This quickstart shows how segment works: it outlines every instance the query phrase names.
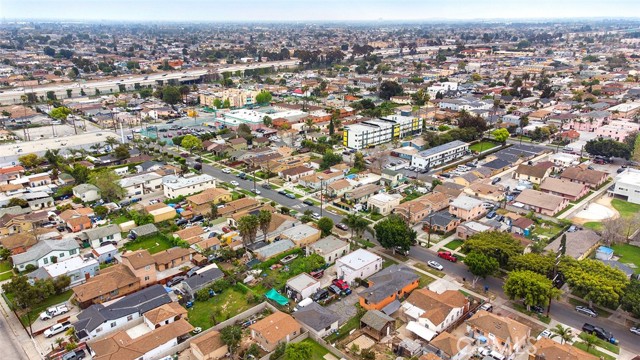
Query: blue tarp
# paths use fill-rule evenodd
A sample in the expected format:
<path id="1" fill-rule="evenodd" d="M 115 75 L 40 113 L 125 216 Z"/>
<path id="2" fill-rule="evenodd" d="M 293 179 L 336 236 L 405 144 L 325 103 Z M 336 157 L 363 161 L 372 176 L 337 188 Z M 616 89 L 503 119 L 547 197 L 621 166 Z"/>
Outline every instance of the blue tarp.
<path id="1" fill-rule="evenodd" d="M 282 295 L 278 293 L 275 289 L 272 288 L 272 289 L 268 291 L 265 295 L 268 299 L 272 300 L 279 304 L 279 305 L 284 306 L 288 304 L 288 299 Z"/>

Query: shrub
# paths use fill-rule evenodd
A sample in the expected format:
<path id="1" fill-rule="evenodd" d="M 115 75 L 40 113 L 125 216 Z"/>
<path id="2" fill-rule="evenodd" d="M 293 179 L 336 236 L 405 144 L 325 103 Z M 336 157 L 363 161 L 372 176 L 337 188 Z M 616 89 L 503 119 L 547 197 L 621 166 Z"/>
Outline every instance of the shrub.
<path id="1" fill-rule="evenodd" d="M 196 301 L 200 301 L 203 302 L 208 300 L 209 298 L 209 294 L 208 289 L 202 289 L 198 291 L 197 291 L 195 295 L 195 297 Z"/>

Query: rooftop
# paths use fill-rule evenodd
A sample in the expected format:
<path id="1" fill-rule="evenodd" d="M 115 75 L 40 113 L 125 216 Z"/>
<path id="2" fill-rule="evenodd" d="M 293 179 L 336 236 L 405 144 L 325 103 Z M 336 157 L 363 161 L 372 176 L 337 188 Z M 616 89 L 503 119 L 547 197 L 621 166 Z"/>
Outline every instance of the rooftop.
<path id="1" fill-rule="evenodd" d="M 364 249 L 359 249 L 355 251 L 342 257 L 337 260 L 339 262 L 343 265 L 350 267 L 352 269 L 357 270 L 362 268 L 373 262 L 381 260 L 380 256 L 377 255 Z"/>

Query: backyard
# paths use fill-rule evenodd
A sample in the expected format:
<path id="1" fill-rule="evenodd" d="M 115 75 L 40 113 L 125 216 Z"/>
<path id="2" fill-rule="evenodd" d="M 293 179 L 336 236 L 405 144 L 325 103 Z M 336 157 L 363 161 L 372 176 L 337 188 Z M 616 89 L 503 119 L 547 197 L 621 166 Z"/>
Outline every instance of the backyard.
<path id="1" fill-rule="evenodd" d="M 632 245 L 626 244 L 618 244 L 610 246 L 614 251 L 615 255 L 620 257 L 620 262 L 626 264 L 630 264 L 633 269 L 634 269 L 636 274 L 640 273 L 640 247 Z"/>
<path id="2" fill-rule="evenodd" d="M 173 247 L 173 245 L 170 240 L 165 236 L 161 234 L 155 234 L 148 236 L 139 238 L 134 241 L 130 241 L 124 245 L 125 249 L 133 251 L 141 249 L 147 249 L 151 255 Z"/>
<path id="3" fill-rule="evenodd" d="M 308 338 L 300 342 L 302 344 L 306 344 L 310 345 L 311 349 L 311 356 L 308 360 L 324 360 L 324 356 L 330 352 L 320 344 L 312 339 Z"/>
<path id="4" fill-rule="evenodd" d="M 496 143 L 491 141 L 482 141 L 469 146 L 469 150 L 475 152 L 480 152 L 488 150 L 498 146 L 500 145 Z"/>
<path id="5" fill-rule="evenodd" d="M 189 322 L 195 327 L 200 327 L 204 330 L 214 326 L 217 322 L 221 322 L 239 314 L 253 306 L 247 302 L 247 294 L 243 294 L 232 287 L 226 289 L 221 293 L 204 302 L 196 301 L 193 307 L 188 310 L 188 314 Z M 213 321 L 215 316 L 216 323 Z"/>
<path id="6" fill-rule="evenodd" d="M 532 235 L 538 236 L 540 238 L 548 239 L 556 235 L 562 231 L 562 226 L 549 221 L 545 221 L 541 220 L 535 227 L 533 231 L 532 230 Z"/>

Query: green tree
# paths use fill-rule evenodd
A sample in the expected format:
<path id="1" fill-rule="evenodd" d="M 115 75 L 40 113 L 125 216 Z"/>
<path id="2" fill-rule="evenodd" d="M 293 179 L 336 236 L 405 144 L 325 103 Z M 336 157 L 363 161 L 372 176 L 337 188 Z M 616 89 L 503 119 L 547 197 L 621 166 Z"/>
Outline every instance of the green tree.
<path id="1" fill-rule="evenodd" d="M 593 334 L 588 334 L 583 337 L 584 343 L 587 347 L 587 353 L 591 348 L 591 347 L 598 343 L 598 338 Z"/>
<path id="2" fill-rule="evenodd" d="M 573 291 L 582 296 L 585 300 L 589 301 L 590 307 L 594 303 L 603 306 L 614 308 L 618 306 L 629 284 L 629 280 L 624 272 L 616 268 L 611 267 L 597 260 L 589 259 L 578 261 L 568 257 L 564 257 L 560 263 L 559 268 L 565 276 L 567 283 Z"/>
<path id="3" fill-rule="evenodd" d="M 29 168 L 34 168 L 42 164 L 45 160 L 45 159 L 40 157 L 36 154 L 30 153 L 32 154 L 27 154 L 19 157 L 18 160 L 24 167 Z"/>
<path id="4" fill-rule="evenodd" d="M 67 118 L 72 112 L 69 108 L 61 106 L 62 107 L 57 107 L 51 110 L 50 114 L 49 115 L 53 118 L 59 120 L 66 120 Z"/>
<path id="5" fill-rule="evenodd" d="M 225 345 L 227 345 L 229 353 L 233 356 L 238 348 L 242 337 L 242 328 L 237 325 L 231 325 L 224 328 L 220 331 L 221 339 Z"/>
<path id="6" fill-rule="evenodd" d="M 261 104 L 266 104 L 271 102 L 272 98 L 272 96 L 270 92 L 264 90 L 262 91 L 256 95 L 256 103 Z"/>
<path id="7" fill-rule="evenodd" d="M 162 93 L 162 100 L 168 104 L 173 105 L 177 104 L 181 99 L 182 95 L 179 90 L 179 89 L 173 86 L 167 86 L 163 88 Z"/>
<path id="8" fill-rule="evenodd" d="M 257 216 L 258 220 L 258 226 L 263 235 L 265 242 L 267 238 L 267 235 L 272 218 L 272 214 L 270 211 L 266 210 L 260 210 Z"/>
<path id="9" fill-rule="evenodd" d="M 393 214 L 378 222 L 374 227 L 376 238 L 380 244 L 380 245 L 388 249 L 393 249 L 395 252 L 396 248 L 405 252 L 409 250 L 411 245 L 415 242 L 417 235 L 415 231 L 403 220 L 403 218 L 395 214 Z"/>
<path id="10" fill-rule="evenodd" d="M 91 173 L 89 177 L 89 182 L 97 187 L 100 191 L 101 197 L 104 199 L 112 201 L 116 201 L 123 198 L 126 194 L 126 192 L 119 183 L 120 177 L 112 170 L 105 169 Z"/>
<path id="11" fill-rule="evenodd" d="M 492 134 L 493 138 L 497 141 L 503 143 L 505 143 L 507 139 L 508 139 L 510 135 L 507 129 L 501 128 L 493 131 Z"/>
<path id="12" fill-rule="evenodd" d="M 478 276 L 484 278 L 493 274 L 499 269 L 499 264 L 497 260 L 484 254 L 480 252 L 473 251 L 468 254 L 464 260 L 464 263 L 468 266 L 469 270 L 473 275 Z"/>
<path id="13" fill-rule="evenodd" d="M 257 216 L 253 215 L 245 215 L 239 219 L 237 227 L 244 244 L 246 248 L 246 246 L 255 242 L 256 237 L 259 226 L 259 221 Z"/>
<path id="14" fill-rule="evenodd" d="M 342 156 L 340 154 L 336 154 L 332 151 L 327 149 L 324 154 L 320 165 L 321 169 L 325 170 L 329 168 L 334 165 L 341 163 L 343 160 Z"/>
<path id="15" fill-rule="evenodd" d="M 71 174 L 77 184 L 82 184 L 86 183 L 89 179 L 90 170 L 85 166 L 83 165 L 74 164 L 72 171 L 71 169 Z"/>
<path id="16" fill-rule="evenodd" d="M 327 217 L 321 217 L 323 218 L 319 219 L 317 223 L 318 227 L 322 232 L 322 236 L 324 237 L 330 235 L 332 231 L 334 224 L 333 220 L 331 218 Z"/>
<path id="17" fill-rule="evenodd" d="M 569 341 L 573 338 L 572 329 L 569 327 L 564 327 L 560 324 L 557 324 L 554 328 L 550 328 L 552 333 L 551 338 L 558 337 L 560 337 L 561 343 L 562 344 L 563 344 L 568 341 Z"/>
<path id="18" fill-rule="evenodd" d="M 182 139 L 181 146 L 192 151 L 195 149 L 199 150 L 203 148 L 202 140 L 195 136 L 190 134 L 188 134 Z"/>
<path id="19" fill-rule="evenodd" d="M 341 222 L 348 226 L 351 230 L 352 239 L 355 232 L 356 238 L 361 237 L 363 233 L 367 228 L 369 223 L 366 219 L 356 214 L 347 214 L 342 220 Z"/>
<path id="20" fill-rule="evenodd" d="M 544 275 L 548 274 L 553 268 L 555 260 L 555 256 L 552 254 L 539 254 L 531 252 L 521 255 L 514 256 L 509 259 L 509 268 L 515 270 L 527 270 L 535 272 Z"/>
<path id="21" fill-rule="evenodd" d="M 566 234 L 563 234 L 561 238 L 560 247 L 561 245 L 561 254 L 563 257 L 566 253 L 566 245 L 567 247 L 566 240 Z"/>
<path id="22" fill-rule="evenodd" d="M 217 205 L 212 203 L 211 205 L 210 214 L 211 219 L 215 219 L 219 216 L 218 213 L 218 207 Z"/>
<path id="23" fill-rule="evenodd" d="M 553 282 L 544 275 L 527 270 L 520 270 L 510 272 L 508 277 L 503 286 L 505 293 L 511 300 L 518 299 L 523 299 L 528 311 L 531 306 L 544 306 L 548 305 L 551 298 L 557 298 L 560 294 L 560 290 L 553 286 Z"/>
<path id="24" fill-rule="evenodd" d="M 128 146 L 124 144 L 119 144 L 114 150 L 114 154 L 117 159 L 122 160 L 130 158 L 130 154 Z"/>
<path id="25" fill-rule="evenodd" d="M 20 206 L 18 207 L 25 208 L 29 206 L 28 201 L 22 198 L 16 197 L 11 197 L 7 205 L 9 207 Z"/>
<path id="26" fill-rule="evenodd" d="M 231 107 L 230 100 L 229 98 L 226 98 L 223 103 L 222 107 L 225 108 L 229 108 Z"/>
<path id="27" fill-rule="evenodd" d="M 622 309 L 631 313 L 636 317 L 640 317 L 640 281 L 636 280 L 632 280 L 627 287 L 621 300 L 621 305 Z"/>
<path id="28" fill-rule="evenodd" d="M 484 254 L 497 260 L 501 267 L 506 267 L 510 257 L 522 254 L 523 250 L 524 250 L 521 244 L 511 234 L 498 231 L 490 231 L 476 234 L 466 240 L 463 246 L 463 251 L 468 252 L 476 251 Z"/>
<path id="29" fill-rule="evenodd" d="M 288 345 L 284 342 L 280 342 L 276 347 L 272 353 L 269 358 L 271 360 L 279 360 L 284 356 L 286 347 Z"/>
<path id="30" fill-rule="evenodd" d="M 299 343 L 291 343 L 287 344 L 285 352 L 285 360 L 307 360 L 311 358 L 312 352 L 313 350 L 310 344 L 301 342 Z"/>
<path id="31" fill-rule="evenodd" d="M 381 83 L 378 94 L 381 99 L 389 100 L 391 97 L 400 95 L 403 93 L 403 89 L 401 85 L 394 81 L 386 80 Z"/>
<path id="32" fill-rule="evenodd" d="M 365 161 L 364 156 L 360 151 L 357 151 L 354 155 L 354 163 L 353 165 L 354 169 L 359 170 L 357 171 L 362 171 L 366 169 L 366 165 Z"/>
<path id="33" fill-rule="evenodd" d="M 590 140 L 585 144 L 584 148 L 589 154 L 594 155 L 609 157 L 619 157 L 629 159 L 631 152 L 631 148 L 627 144 L 610 139 L 606 138 L 599 138 Z"/>
<path id="34" fill-rule="evenodd" d="M 266 116 L 266 114 L 263 118 L 263 124 L 268 127 L 272 126 L 273 122 L 273 120 L 270 116 Z"/>
<path id="35" fill-rule="evenodd" d="M 105 206 L 99 205 L 93 208 L 95 215 L 101 218 L 105 218 L 109 211 Z"/>
<path id="36" fill-rule="evenodd" d="M 640 134 L 637 134 L 635 140 L 633 150 L 633 152 L 632 159 L 637 162 L 640 162 Z"/>

